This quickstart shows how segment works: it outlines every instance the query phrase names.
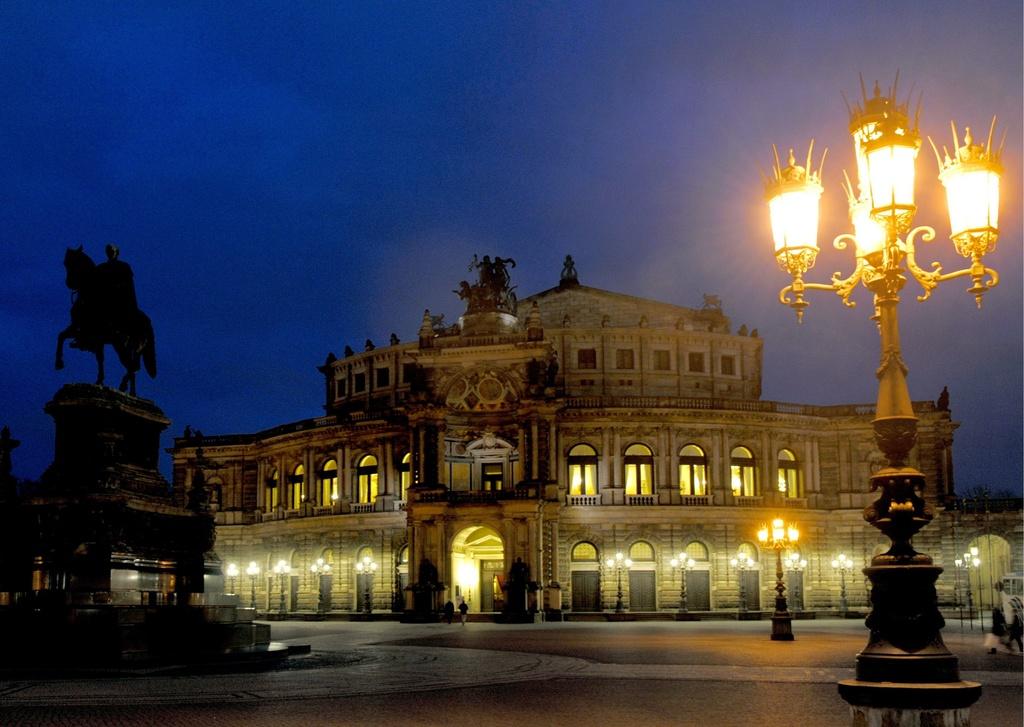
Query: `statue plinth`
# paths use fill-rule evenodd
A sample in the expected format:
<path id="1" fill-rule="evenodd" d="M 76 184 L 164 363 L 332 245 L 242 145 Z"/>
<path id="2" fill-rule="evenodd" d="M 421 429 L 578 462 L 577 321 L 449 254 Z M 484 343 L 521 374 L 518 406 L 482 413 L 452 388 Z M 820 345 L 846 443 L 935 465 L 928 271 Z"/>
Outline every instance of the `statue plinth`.
<path id="1" fill-rule="evenodd" d="M 505 312 L 495 311 L 484 311 L 465 314 L 459 318 L 459 324 L 462 336 L 477 336 L 500 335 L 515 333 L 520 330 L 520 323 L 516 316 Z"/>
<path id="2" fill-rule="evenodd" d="M 9 638 L 0 656 L 0 663 L 15 667 L 95 666 L 158 661 L 181 663 L 237 658 L 240 650 L 262 658 L 287 656 L 287 649 L 269 647 L 269 628 L 252 623 L 252 612 L 238 609 L 236 597 L 222 595 L 220 562 L 213 550 L 215 535 L 213 515 L 201 509 L 189 509 L 176 502 L 169 485 L 157 469 L 160 433 L 171 423 L 154 403 L 101 386 L 76 384 L 62 387 L 45 408 L 56 422 L 55 458 L 40 484 L 0 514 L 0 628 Z"/>

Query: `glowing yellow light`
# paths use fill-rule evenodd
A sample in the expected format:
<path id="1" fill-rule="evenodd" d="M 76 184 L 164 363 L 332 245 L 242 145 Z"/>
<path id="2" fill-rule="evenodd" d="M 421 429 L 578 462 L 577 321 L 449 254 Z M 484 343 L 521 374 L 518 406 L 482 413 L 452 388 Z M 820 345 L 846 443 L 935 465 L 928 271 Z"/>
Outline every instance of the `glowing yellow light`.
<path id="1" fill-rule="evenodd" d="M 914 192 L 915 162 L 919 144 L 908 144 L 909 138 L 899 139 L 897 133 L 888 138 L 888 142 L 870 146 L 867 151 L 868 183 L 872 210 L 872 214 L 883 217 L 901 210 L 910 209 L 914 207 Z"/>
<path id="2" fill-rule="evenodd" d="M 767 526 L 763 525 L 758 531 L 757 535 L 759 542 L 765 543 L 768 541 L 769 533 Z"/>
<path id="3" fill-rule="evenodd" d="M 952 238 L 970 232 L 998 230 L 999 185 L 1000 175 L 996 170 L 985 165 L 964 163 L 951 167 L 939 176 L 946 188 Z"/>
<path id="4" fill-rule="evenodd" d="M 794 543 L 799 540 L 799 530 L 795 526 L 791 525 L 787 529 L 787 534 L 789 542 Z"/>
<path id="5" fill-rule="evenodd" d="M 883 249 L 886 237 L 886 232 L 883 226 L 879 225 L 871 216 L 870 204 L 865 200 L 850 203 L 850 217 L 854 227 L 856 252 L 858 257 L 866 257 Z"/>
<path id="6" fill-rule="evenodd" d="M 817 235 L 818 231 L 819 201 L 823 187 L 815 183 L 808 182 L 795 189 L 784 191 L 769 200 L 769 206 L 774 246 L 777 255 L 791 251 L 808 250 L 818 251 Z"/>

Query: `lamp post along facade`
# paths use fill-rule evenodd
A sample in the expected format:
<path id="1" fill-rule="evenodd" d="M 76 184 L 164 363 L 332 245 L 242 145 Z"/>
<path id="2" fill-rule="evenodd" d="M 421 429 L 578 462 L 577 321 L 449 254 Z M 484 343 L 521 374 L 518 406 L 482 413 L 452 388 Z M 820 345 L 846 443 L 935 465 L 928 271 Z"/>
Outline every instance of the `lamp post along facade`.
<path id="1" fill-rule="evenodd" d="M 737 556 L 730 560 L 730 565 L 738 571 L 738 581 L 739 611 L 743 613 L 747 612 L 747 597 L 744 579 L 744 573 L 757 568 L 757 563 L 750 558 L 746 553 L 740 552 Z"/>
<path id="2" fill-rule="evenodd" d="M 940 634 L 944 622 L 938 610 L 934 583 L 942 570 L 928 556 L 914 550 L 910 539 L 933 518 L 921 495 L 926 485 L 924 475 L 907 463 L 917 439 L 917 425 L 906 381 L 907 368 L 902 358 L 898 320 L 900 293 L 910 277 L 924 289 L 918 300 L 926 300 L 940 283 L 965 276 L 971 280 L 970 293 L 980 308 L 984 294 L 998 283 L 998 273 L 983 264 L 983 256 L 993 250 L 998 238 L 1000 149 L 993 146 L 994 118 L 985 145 L 976 145 L 968 127 L 962 145 L 953 124 L 953 149 L 933 147 L 947 194 L 952 242 L 957 253 L 970 260 L 967 268 L 947 273 L 935 262 L 925 271 L 916 262 L 916 240 L 932 241 L 936 231 L 924 225 L 913 229 L 915 160 L 922 141 L 918 131 L 919 106 L 912 123 L 908 103 L 897 101 L 895 86 L 884 96 L 876 83 L 871 98 L 862 87 L 863 99 L 850 110 L 850 128 L 855 150 L 858 186 L 846 183 L 854 234 L 842 234 L 832 242 L 838 250 L 854 244 L 856 267 L 847 278 L 836 272 L 829 284 L 807 283 L 803 279 L 817 257 L 818 202 L 822 192 L 821 165 L 812 172 L 812 141 L 805 168 L 796 165 L 792 152 L 784 168 L 775 152 L 774 175 L 766 184 L 776 260 L 793 281 L 780 292 L 779 301 L 795 309 L 799 321 L 808 304 L 803 295 L 810 289 L 835 292 L 849 308 L 856 304 L 850 298 L 859 281 L 873 294 L 874 316 L 880 335 L 879 388 L 873 430 L 876 444 L 888 463 L 871 477 L 870 490 L 881 494 L 865 511 L 864 518 L 891 540 L 889 551 L 874 557 L 865 572 L 872 584 L 869 643 L 857 657 L 856 679 L 840 682 L 840 693 L 855 709 L 941 707 L 967 718 L 967 709 L 980 695 L 981 685 L 960 681 L 958 659 L 945 647 Z M 882 682 L 905 685 L 899 696 Z M 921 689 L 920 684 L 940 685 L 938 689 Z"/>
<path id="3" fill-rule="evenodd" d="M 236 591 L 236 583 L 239 572 L 238 565 L 232 562 L 228 564 L 225 571 L 229 584 L 229 594 L 234 595 Z"/>
<path id="4" fill-rule="evenodd" d="M 317 590 L 317 612 L 322 614 L 325 610 L 325 600 L 324 577 L 329 575 L 333 567 L 322 558 L 319 558 L 310 566 L 310 570 L 316 580 Z"/>
<path id="5" fill-rule="evenodd" d="M 784 560 L 784 564 L 787 571 L 795 574 L 793 595 L 794 605 L 798 611 L 804 610 L 802 592 L 802 575 L 808 564 L 807 560 L 802 558 L 798 552 L 792 552 L 789 557 Z"/>
<path id="6" fill-rule="evenodd" d="M 832 567 L 840 573 L 840 611 L 845 618 L 848 612 L 848 601 L 846 585 L 846 575 L 852 572 L 853 566 L 853 560 L 841 552 L 831 563 Z"/>
<path id="7" fill-rule="evenodd" d="M 249 577 L 251 590 L 250 595 L 250 608 L 255 610 L 256 592 L 256 581 L 261 569 L 255 561 L 251 561 L 246 568 L 246 573 Z"/>
<path id="8" fill-rule="evenodd" d="M 287 577 L 291 574 L 291 567 L 289 563 L 282 559 L 274 566 L 273 570 L 275 574 L 279 576 L 280 585 L 279 604 L 279 612 L 283 615 L 286 611 L 286 598 L 285 594 Z"/>
<path id="9" fill-rule="evenodd" d="M 607 567 L 614 570 L 616 574 L 617 584 L 617 595 L 615 607 L 615 613 L 623 613 L 625 609 L 623 598 L 622 579 L 622 575 L 623 571 L 627 571 L 632 565 L 631 559 L 625 557 L 622 552 L 617 552 L 614 557 L 606 559 L 605 563 Z"/>
<path id="10" fill-rule="evenodd" d="M 776 589 L 775 607 L 772 618 L 771 640 L 790 641 L 794 639 L 791 626 L 792 616 L 789 611 L 785 594 L 784 573 L 782 558 L 782 550 L 796 544 L 799 538 L 799 531 L 795 526 L 791 525 L 786 526 L 781 518 L 775 518 L 770 525 L 763 525 L 758 532 L 758 539 L 763 545 L 773 548 L 776 554 Z"/>
<path id="11" fill-rule="evenodd" d="M 372 585 L 373 575 L 378 568 L 378 563 L 373 560 L 372 557 L 367 555 L 355 563 L 355 569 L 358 575 L 364 576 L 364 610 L 366 614 L 372 613 Z"/>
<path id="12" fill-rule="evenodd" d="M 688 613 L 687 594 L 687 585 L 686 580 L 688 571 L 692 569 L 697 563 L 681 551 L 676 558 L 671 559 L 670 564 L 673 569 L 678 569 L 680 576 L 680 613 Z"/>

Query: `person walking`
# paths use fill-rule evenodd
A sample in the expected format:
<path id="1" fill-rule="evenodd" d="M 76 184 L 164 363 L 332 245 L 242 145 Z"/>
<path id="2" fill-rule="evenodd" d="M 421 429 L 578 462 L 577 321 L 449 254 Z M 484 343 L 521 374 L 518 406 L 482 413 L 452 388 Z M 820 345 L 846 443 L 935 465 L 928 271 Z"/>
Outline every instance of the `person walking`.
<path id="1" fill-rule="evenodd" d="M 449 599 L 444 605 L 443 609 L 444 617 L 446 621 L 449 626 L 451 624 L 454 616 L 455 608 L 453 602 Z"/>
<path id="2" fill-rule="evenodd" d="M 990 630 L 985 637 L 984 645 L 989 654 L 996 654 L 998 646 L 1003 645 L 1004 639 L 1006 635 L 1006 623 L 1002 608 L 997 605 L 992 609 L 991 616 L 991 626 Z"/>
<path id="3" fill-rule="evenodd" d="M 459 609 L 461 620 L 462 625 L 465 625 L 467 621 L 469 607 L 464 598 L 460 601 Z"/>

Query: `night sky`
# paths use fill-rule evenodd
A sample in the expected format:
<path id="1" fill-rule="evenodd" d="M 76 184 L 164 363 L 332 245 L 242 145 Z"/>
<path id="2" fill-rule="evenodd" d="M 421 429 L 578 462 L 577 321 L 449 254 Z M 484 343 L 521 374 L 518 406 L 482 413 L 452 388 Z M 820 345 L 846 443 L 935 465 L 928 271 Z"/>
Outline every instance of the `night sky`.
<path id="1" fill-rule="evenodd" d="M 564 254 L 573 254 L 583 284 L 698 308 L 704 292 L 719 294 L 734 326 L 757 327 L 765 340 L 763 398 L 798 403 L 874 403 L 878 346 L 867 290 L 850 311 L 832 294 L 814 293 L 803 324 L 775 299 L 788 280 L 774 262 L 759 169 L 769 169 L 772 143 L 803 152 L 810 137 L 829 147 L 815 281 L 853 268 L 852 254 L 831 249 L 831 237 L 849 230 L 840 180 L 854 165 L 842 93 L 859 96 L 858 72 L 887 88 L 899 68 L 902 89 L 924 91 L 922 132 L 950 145 L 949 119 L 984 134 L 993 113 L 1007 130 L 1000 247 L 986 260 L 1003 278 L 978 312 L 963 280 L 949 281 L 921 305 L 911 282 L 900 309 L 913 399 L 933 399 L 948 384 L 957 432 L 955 453 L 958 490 L 978 485 L 1019 492 L 1022 469 L 1021 1 L 897 3 L 626 2 L 614 3 L 52 3 L 5 1 L 0 12 L 0 418 L 24 444 L 14 453 L 16 475 L 36 478 L 51 460 L 53 429 L 42 407 L 63 383 L 94 379 L 92 356 L 69 349 L 64 372 L 52 369 L 56 334 L 70 322 L 62 261 L 65 248 L 82 244 L 98 263 L 109 241 L 134 268 L 140 306 L 156 326 L 158 379 L 139 378 L 139 394 L 155 400 L 174 422 L 164 443 L 189 424 L 208 434 L 251 431 L 322 413 L 320 365 L 329 351 L 415 336 L 424 307 L 453 319 L 461 312 L 455 289 L 474 253 L 514 257 L 519 297 L 556 285 Z M 934 158 L 926 140 L 917 164 L 918 224 L 932 224 L 939 233 L 918 262 L 940 261 L 950 271 L 964 266 L 948 239 L 948 218 Z M 120 369 L 108 349 L 108 382 L 116 384 Z"/>

